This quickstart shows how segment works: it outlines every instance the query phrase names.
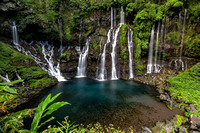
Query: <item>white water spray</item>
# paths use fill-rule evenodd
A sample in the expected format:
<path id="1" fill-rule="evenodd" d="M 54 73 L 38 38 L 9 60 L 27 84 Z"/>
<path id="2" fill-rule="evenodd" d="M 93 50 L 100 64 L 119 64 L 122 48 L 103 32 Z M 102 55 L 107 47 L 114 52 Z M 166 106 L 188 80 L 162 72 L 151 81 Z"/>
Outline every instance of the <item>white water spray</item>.
<path id="1" fill-rule="evenodd" d="M 75 77 L 79 78 L 86 77 L 86 72 L 87 62 L 87 58 L 89 50 L 89 39 L 87 39 L 86 42 L 86 44 L 79 56 L 79 60 L 77 70 L 77 76 Z"/>
<path id="2" fill-rule="evenodd" d="M 176 70 L 180 70 L 184 71 L 182 70 L 187 69 L 187 62 L 184 63 L 184 61 L 182 59 L 183 46 L 183 42 L 185 30 L 186 18 L 187 13 L 187 9 L 185 9 L 184 16 L 182 31 L 181 42 L 180 48 L 180 52 L 179 59 L 175 59 L 171 60 L 171 62 L 169 64 L 170 67 L 173 66 L 172 64 L 174 64 L 174 68 Z M 182 20 L 181 13 L 183 12 L 180 12 L 179 15 L 179 32 L 181 32 L 181 27 L 180 29 L 181 22 L 181 18 Z M 179 36 L 178 39 L 179 41 Z"/>
<path id="3" fill-rule="evenodd" d="M 112 50 L 111 54 L 112 60 L 112 67 L 111 76 L 111 80 L 117 80 L 118 78 L 116 68 L 116 54 L 115 50 L 116 52 L 116 47 L 118 35 L 119 32 L 121 27 L 124 23 L 124 14 L 123 7 L 121 7 L 120 18 L 121 16 L 120 20 L 120 24 L 116 31 L 115 32 L 114 37 L 113 35 L 113 40 L 114 40 L 112 44 Z"/>
<path id="4" fill-rule="evenodd" d="M 13 43 L 15 46 L 15 47 L 18 51 L 22 51 L 21 47 L 20 47 L 18 33 L 16 24 L 13 20 L 12 31 Z"/>
<path id="5" fill-rule="evenodd" d="M 130 29 L 129 28 L 128 35 L 128 43 L 129 57 L 129 79 L 130 79 L 134 78 L 133 69 L 133 31 Z"/>
<path id="6" fill-rule="evenodd" d="M 186 17 L 187 13 L 187 9 L 185 9 L 184 18 L 183 27 L 182 32 L 182 36 L 180 50 L 180 60 L 182 56 L 183 46 L 183 40 L 185 31 Z"/>
<path id="7" fill-rule="evenodd" d="M 155 70 L 154 71 L 155 73 L 159 73 L 161 69 L 161 67 L 157 62 L 158 50 L 158 46 L 159 40 L 158 42 L 159 36 L 160 27 L 160 23 L 159 21 L 157 31 L 156 42 L 156 46 L 155 57 L 154 68 Z"/>
<path id="8" fill-rule="evenodd" d="M 48 70 L 47 68 L 48 73 L 52 76 L 55 76 L 58 80 L 59 81 L 66 81 L 66 80 L 61 74 L 60 69 L 59 62 L 57 62 L 57 66 L 54 66 L 53 56 L 54 52 L 54 46 L 49 45 L 48 42 L 42 43 L 40 42 L 42 48 L 42 52 L 44 56 L 44 58 L 48 64 Z"/>
<path id="9" fill-rule="evenodd" d="M 147 68 L 147 73 L 152 73 L 153 71 L 153 52 L 154 38 L 154 24 L 151 31 L 151 36 L 150 40 L 149 49 L 148 61 Z"/>
<path id="10" fill-rule="evenodd" d="M 106 58 L 106 50 L 107 46 L 111 41 L 110 37 L 111 39 L 111 33 L 113 29 L 113 9 L 111 6 L 111 27 L 108 32 L 107 35 L 107 40 L 104 46 L 103 52 L 101 56 L 101 59 L 100 70 L 99 74 L 97 78 L 100 82 L 101 81 L 107 80 L 107 71 L 105 66 Z"/>
<path id="11" fill-rule="evenodd" d="M 7 77 L 2 77 L 4 76 L 0 75 L 0 78 L 2 78 L 4 82 L 11 82 L 11 80 L 9 78 L 7 72 L 5 76 Z"/>

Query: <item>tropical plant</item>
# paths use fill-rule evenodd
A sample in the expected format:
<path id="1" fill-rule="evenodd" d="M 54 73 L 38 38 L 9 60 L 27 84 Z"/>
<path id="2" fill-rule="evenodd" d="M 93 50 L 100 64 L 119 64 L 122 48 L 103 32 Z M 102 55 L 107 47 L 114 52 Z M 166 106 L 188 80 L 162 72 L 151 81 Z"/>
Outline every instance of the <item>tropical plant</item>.
<path id="1" fill-rule="evenodd" d="M 18 94 L 16 89 L 15 88 L 11 88 L 8 86 L 5 85 L 10 85 L 15 84 L 21 82 L 23 82 L 23 80 L 17 80 L 15 81 L 3 83 L 0 83 L 0 105 L 1 103 L 0 108 L 0 113 L 2 112 L 6 112 L 8 108 L 9 105 L 10 107 L 12 103 L 13 105 L 14 99 L 16 99 Z"/>
<path id="2" fill-rule="evenodd" d="M 23 118 L 26 116 L 31 114 L 31 112 L 35 109 L 28 109 L 21 111 L 18 112 L 8 116 L 4 117 L 0 122 L 0 131 L 6 133 L 10 131 L 14 132 L 14 131 L 26 133 L 37 133 L 38 130 L 41 126 L 54 119 L 54 117 L 52 117 L 41 123 L 41 119 L 52 113 L 57 110 L 61 107 L 70 103 L 66 102 L 57 102 L 50 105 L 49 104 L 55 100 L 61 93 L 58 93 L 58 94 L 51 98 L 51 94 L 49 94 L 45 100 L 40 103 L 36 109 L 33 120 L 31 125 L 31 129 L 30 130 L 24 129 L 22 129 L 23 123 Z"/>

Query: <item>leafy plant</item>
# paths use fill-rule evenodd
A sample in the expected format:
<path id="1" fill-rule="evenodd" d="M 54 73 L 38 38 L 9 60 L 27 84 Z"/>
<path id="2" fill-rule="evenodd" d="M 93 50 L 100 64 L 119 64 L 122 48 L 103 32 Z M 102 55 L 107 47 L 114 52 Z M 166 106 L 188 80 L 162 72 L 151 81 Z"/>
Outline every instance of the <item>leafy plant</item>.
<path id="1" fill-rule="evenodd" d="M 61 93 L 58 93 L 58 94 L 51 98 L 51 94 L 48 95 L 46 99 L 39 104 L 37 108 L 35 113 L 34 118 L 31 125 L 31 130 L 29 131 L 33 132 L 37 132 L 37 131 L 41 126 L 54 119 L 54 117 L 52 117 L 42 123 L 40 123 L 41 119 L 48 115 L 49 115 L 61 107 L 70 103 L 66 102 L 57 102 L 53 104 L 48 107 L 47 106 L 58 97 Z"/>
<path id="2" fill-rule="evenodd" d="M 189 70 L 180 74 L 177 76 L 169 79 L 168 81 L 170 84 L 170 86 L 169 91 L 171 92 L 171 96 L 177 98 L 177 99 L 181 99 L 183 100 L 183 104 L 186 104 L 191 103 L 195 105 L 197 110 L 199 110 L 200 112 L 200 100 L 199 102 L 200 96 L 200 81 L 199 83 L 200 76 L 199 71 L 200 73 L 200 63 L 198 63 Z M 200 117 L 200 113 L 195 113 L 192 111 L 190 111 L 185 114 L 188 116 L 191 114 L 194 114 Z"/>
<path id="3" fill-rule="evenodd" d="M 55 100 L 61 93 L 58 93 L 58 94 L 51 98 L 51 94 L 48 95 L 46 99 L 39 104 L 34 115 L 33 121 L 32 122 L 30 131 L 25 129 L 22 129 L 23 123 L 23 118 L 27 116 L 31 116 L 32 113 L 34 109 L 26 109 L 15 113 L 2 118 L 0 121 L 0 131 L 4 132 L 2 133 L 7 133 L 8 131 L 13 132 L 18 131 L 16 132 L 31 133 L 37 133 L 37 131 L 41 126 L 54 119 L 54 117 L 52 117 L 45 121 L 41 123 L 41 119 L 57 110 L 61 107 L 70 103 L 66 102 L 59 102 L 53 103 L 53 104 L 49 106 L 49 104 Z M 58 132 L 58 129 L 56 129 L 53 131 L 57 130 Z"/>
<path id="4" fill-rule="evenodd" d="M 15 100 L 13 100 L 17 98 L 17 94 L 18 94 L 16 89 L 15 88 L 11 88 L 7 86 L 4 85 L 6 85 L 17 84 L 15 83 L 23 82 L 23 80 L 15 80 L 17 81 L 2 83 L 0 83 L 0 104 L 1 102 L 0 109 L 0 113 L 2 112 L 6 112 L 9 107 L 13 105 L 12 104 L 16 101 Z"/>

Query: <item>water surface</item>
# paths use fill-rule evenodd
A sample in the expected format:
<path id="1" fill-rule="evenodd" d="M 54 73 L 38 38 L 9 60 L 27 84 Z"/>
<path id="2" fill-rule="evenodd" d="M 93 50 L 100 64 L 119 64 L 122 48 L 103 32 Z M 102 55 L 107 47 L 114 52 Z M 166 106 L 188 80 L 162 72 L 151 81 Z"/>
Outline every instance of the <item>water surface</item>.
<path id="1" fill-rule="evenodd" d="M 151 87 L 131 81 L 118 80 L 101 82 L 87 78 L 79 78 L 77 79 L 73 79 L 69 81 L 59 83 L 55 86 L 45 95 L 38 99 L 41 99 L 35 102 L 35 107 L 38 103 L 45 99 L 50 92 L 53 96 L 61 92 L 63 93 L 54 101 L 67 101 L 72 105 L 67 105 L 61 108 L 51 115 L 55 116 L 55 120 L 48 124 L 54 125 L 58 122 L 55 121 L 62 121 L 65 116 L 69 116 L 69 118 L 72 122 L 76 122 L 77 124 L 81 124 L 81 123 L 85 125 L 94 123 L 99 122 L 103 125 L 113 124 L 118 127 L 125 129 L 131 126 L 135 129 L 139 129 L 143 126 L 148 126 L 153 124 L 157 121 L 167 119 L 173 116 L 174 112 L 169 110 L 166 105 L 156 100 L 155 96 L 158 94 Z"/>

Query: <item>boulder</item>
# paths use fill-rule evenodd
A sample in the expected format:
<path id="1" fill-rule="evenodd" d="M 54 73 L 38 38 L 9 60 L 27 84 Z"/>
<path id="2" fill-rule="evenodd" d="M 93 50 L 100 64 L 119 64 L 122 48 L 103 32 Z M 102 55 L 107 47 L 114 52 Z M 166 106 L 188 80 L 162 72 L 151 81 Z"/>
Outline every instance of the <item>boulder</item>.
<path id="1" fill-rule="evenodd" d="M 191 116 L 190 114 L 190 119 L 191 127 L 189 127 L 193 130 L 195 130 L 200 131 L 200 118 L 193 114 Z"/>
<path id="2" fill-rule="evenodd" d="M 194 104 L 190 104 L 190 108 L 192 112 L 193 111 L 196 113 L 200 112 L 196 109 Z"/>
<path id="3" fill-rule="evenodd" d="M 161 100 L 166 101 L 167 101 L 168 97 L 167 95 L 163 94 L 161 94 L 160 97 Z"/>

